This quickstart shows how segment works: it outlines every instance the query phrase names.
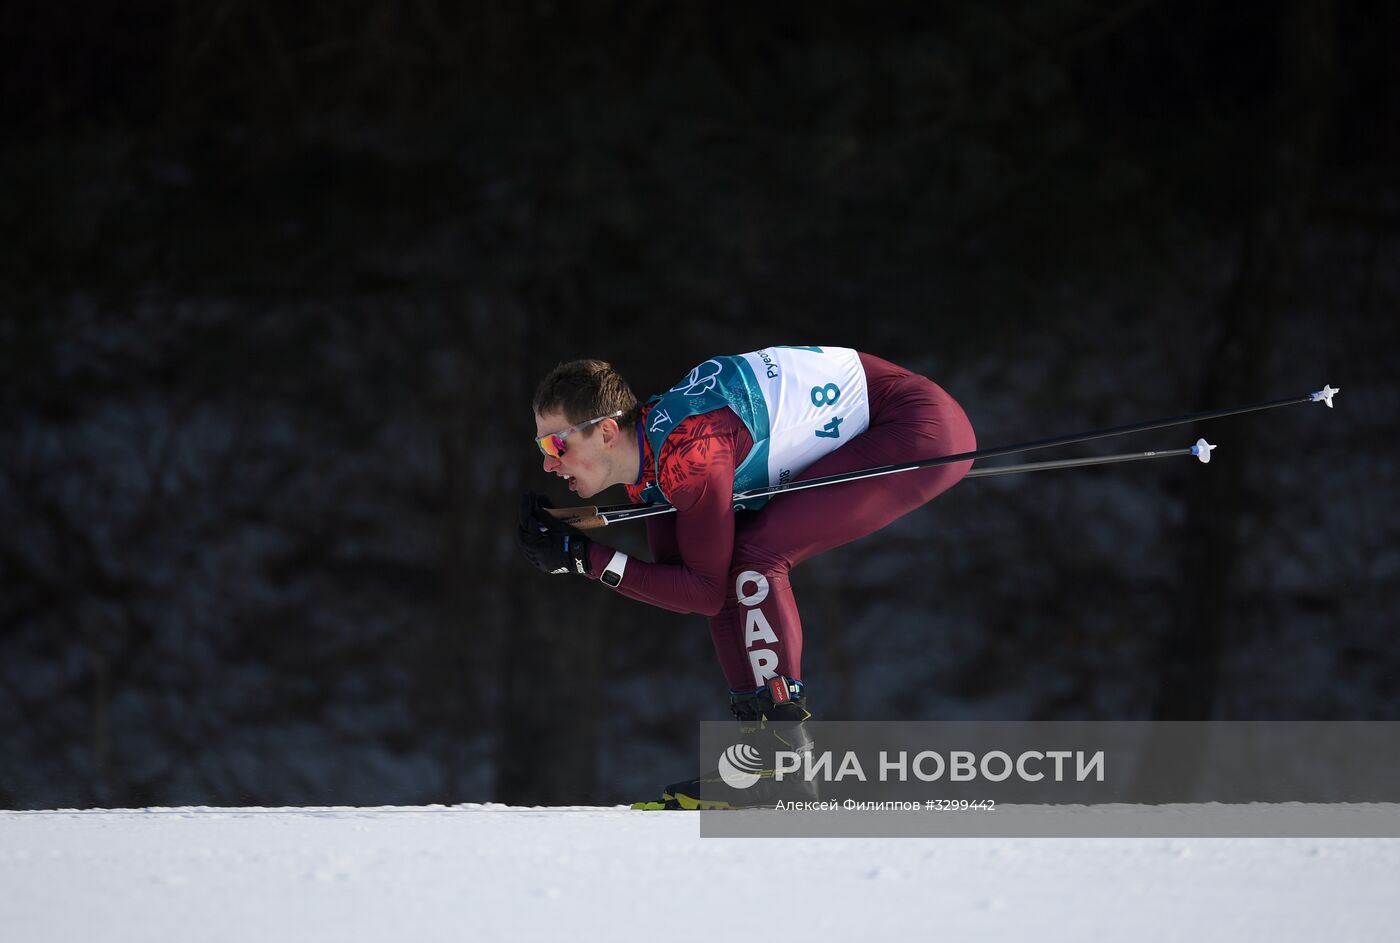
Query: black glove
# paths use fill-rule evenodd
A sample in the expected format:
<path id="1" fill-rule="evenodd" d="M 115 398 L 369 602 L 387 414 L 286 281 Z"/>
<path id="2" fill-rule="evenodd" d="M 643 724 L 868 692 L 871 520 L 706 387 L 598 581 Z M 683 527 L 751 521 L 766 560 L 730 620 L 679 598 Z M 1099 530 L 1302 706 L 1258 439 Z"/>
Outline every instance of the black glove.
<path id="1" fill-rule="evenodd" d="M 532 493 L 523 494 L 520 505 L 518 542 L 529 562 L 545 573 L 556 574 L 572 572 L 585 575 L 588 570 L 588 551 L 591 541 L 575 528 L 554 518 L 542 509 L 553 507 L 548 498 Z"/>

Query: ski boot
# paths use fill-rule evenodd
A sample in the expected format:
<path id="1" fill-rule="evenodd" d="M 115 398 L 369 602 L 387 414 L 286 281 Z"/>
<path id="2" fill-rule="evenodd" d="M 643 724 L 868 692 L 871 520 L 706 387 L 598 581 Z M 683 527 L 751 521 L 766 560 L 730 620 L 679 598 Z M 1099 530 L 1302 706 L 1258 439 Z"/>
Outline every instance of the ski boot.
<path id="1" fill-rule="evenodd" d="M 761 689 L 731 693 L 731 711 L 739 723 L 739 743 L 725 753 L 720 767 L 699 777 L 667 785 L 659 802 L 633 804 L 634 809 L 707 810 L 773 807 L 780 800 L 810 801 L 817 799 L 817 783 L 807 781 L 799 772 L 775 779 L 776 752 L 783 751 L 810 753 L 814 746 L 804 724 L 812 715 L 805 708 L 804 685 L 797 680 L 777 676 Z"/>

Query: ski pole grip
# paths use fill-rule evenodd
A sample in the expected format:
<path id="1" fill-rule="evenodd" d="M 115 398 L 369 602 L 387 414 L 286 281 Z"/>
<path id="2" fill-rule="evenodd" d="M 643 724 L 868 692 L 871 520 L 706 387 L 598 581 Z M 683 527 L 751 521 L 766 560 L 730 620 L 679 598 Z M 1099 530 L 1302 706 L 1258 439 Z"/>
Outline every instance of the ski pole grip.
<path id="1" fill-rule="evenodd" d="M 552 516 L 562 522 L 581 530 L 589 530 L 606 526 L 607 522 L 599 513 L 597 506 L 583 506 L 567 508 L 547 508 L 543 509 Z"/>

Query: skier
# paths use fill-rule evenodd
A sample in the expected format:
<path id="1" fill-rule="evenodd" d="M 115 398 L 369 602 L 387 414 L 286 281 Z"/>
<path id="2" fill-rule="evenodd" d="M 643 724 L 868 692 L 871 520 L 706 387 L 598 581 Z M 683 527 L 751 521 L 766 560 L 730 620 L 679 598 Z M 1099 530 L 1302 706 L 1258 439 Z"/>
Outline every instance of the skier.
<path id="1" fill-rule="evenodd" d="M 768 731 L 789 748 L 811 749 L 800 723 L 809 718 L 801 667 L 802 627 L 789 579 L 791 568 L 820 553 L 874 532 L 952 487 L 969 471 L 969 461 L 783 495 L 777 501 L 754 500 L 736 513 L 731 496 L 739 491 L 976 450 L 973 429 L 958 403 L 933 381 L 870 354 L 837 347 L 774 347 L 706 360 L 668 391 L 641 404 L 621 376 L 605 361 L 577 360 L 559 365 L 540 383 L 532 402 L 544 471 L 568 480 L 570 490 L 586 498 L 621 483 L 633 503 L 670 502 L 677 514 L 647 519 L 650 564 L 603 545 L 548 514 L 549 501 L 531 493 L 522 498 L 519 543 L 530 562 L 546 573 L 575 573 L 601 582 L 624 595 L 673 612 L 705 614 L 730 693 L 730 709 L 749 733 Z M 699 795 L 713 775 L 666 786 L 660 807 L 689 808 L 766 803 L 761 790 L 719 801 Z"/>

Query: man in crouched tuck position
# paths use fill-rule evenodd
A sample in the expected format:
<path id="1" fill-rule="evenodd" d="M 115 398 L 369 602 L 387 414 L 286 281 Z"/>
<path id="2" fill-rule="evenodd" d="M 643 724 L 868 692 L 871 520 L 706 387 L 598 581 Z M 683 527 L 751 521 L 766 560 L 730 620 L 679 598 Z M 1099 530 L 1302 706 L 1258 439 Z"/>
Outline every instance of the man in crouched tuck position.
<path id="1" fill-rule="evenodd" d="M 810 718 L 801 668 L 803 632 L 789 577 L 792 568 L 815 555 L 877 531 L 955 485 L 972 466 L 969 461 L 750 501 L 737 514 L 732 499 L 735 492 L 976 450 L 973 429 L 959 404 L 933 381 L 877 357 L 847 348 L 783 346 L 703 361 L 675 386 L 641 404 L 624 379 L 605 361 L 577 360 L 559 365 L 539 385 L 532 404 L 544 471 L 568 479 L 570 490 L 586 498 L 621 483 L 633 503 L 669 502 L 677 513 L 647 519 L 651 563 L 635 559 L 596 542 L 549 513 L 549 501 L 529 493 L 522 501 L 518 539 L 529 561 L 546 573 L 583 575 L 633 599 L 678 613 L 705 613 L 743 737 L 765 757 L 765 779 L 743 791 L 726 786 L 717 772 L 667 786 L 657 807 L 691 809 L 771 805 L 777 792 L 771 774 L 774 750 L 811 750 L 802 722 Z"/>

